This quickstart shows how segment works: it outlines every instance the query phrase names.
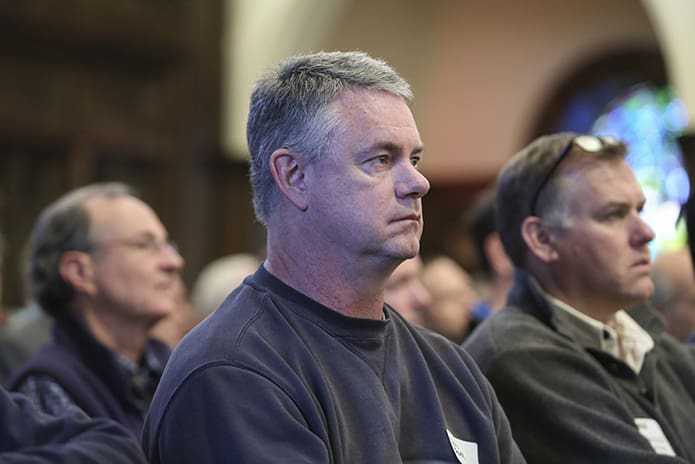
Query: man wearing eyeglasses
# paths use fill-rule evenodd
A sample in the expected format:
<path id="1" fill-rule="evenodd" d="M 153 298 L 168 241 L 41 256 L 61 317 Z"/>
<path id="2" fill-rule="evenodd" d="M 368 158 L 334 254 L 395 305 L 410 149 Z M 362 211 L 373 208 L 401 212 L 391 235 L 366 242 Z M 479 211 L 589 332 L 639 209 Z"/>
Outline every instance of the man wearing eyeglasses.
<path id="1" fill-rule="evenodd" d="M 538 138 L 507 162 L 497 180 L 497 221 L 500 237 L 516 268 L 515 281 L 504 310 L 487 320 L 464 345 L 491 381 L 508 416 L 517 441 L 529 463 L 695 463 L 695 442 L 692 438 L 695 416 L 695 355 L 683 345 L 664 333 L 661 322 L 645 303 L 652 293 L 649 244 L 655 234 L 640 216 L 646 199 L 626 159 L 626 145 L 611 139 L 565 133 Z"/>
<path id="2" fill-rule="evenodd" d="M 9 384 L 12 389 L 27 394 L 45 413 L 58 414 L 77 406 L 91 416 L 111 418 L 127 427 L 135 436 L 139 436 L 146 411 L 170 351 L 166 345 L 149 337 L 149 332 L 155 323 L 176 311 L 179 300 L 182 258 L 167 238 L 167 232 L 154 211 L 145 203 L 134 196 L 128 186 L 117 182 L 91 185 L 69 192 L 42 211 L 34 227 L 29 244 L 28 276 L 32 295 L 44 310 L 55 319 L 52 342 L 42 349 L 16 372 Z"/>

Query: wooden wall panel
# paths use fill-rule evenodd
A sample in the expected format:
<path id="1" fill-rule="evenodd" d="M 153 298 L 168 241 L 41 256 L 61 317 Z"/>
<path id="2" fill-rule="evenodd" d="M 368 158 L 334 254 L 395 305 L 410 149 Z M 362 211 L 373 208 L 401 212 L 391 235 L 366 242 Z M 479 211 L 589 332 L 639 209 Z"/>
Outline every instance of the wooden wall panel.
<path id="1" fill-rule="evenodd" d="M 248 207 L 236 215 L 224 209 L 231 202 L 223 195 L 249 195 L 244 166 L 223 160 L 219 148 L 220 94 L 221 0 L 60 0 L 26 0 L 0 4 L 0 146 L 0 230 L 6 237 L 3 304 L 12 307 L 23 304 L 19 271 L 21 251 L 39 210 L 65 191 L 95 181 L 119 180 L 132 184 L 157 211 L 186 258 L 185 280 L 190 283 L 205 263 L 229 249 L 244 250 L 249 234 L 238 224 L 251 223 Z M 239 187 L 219 190 L 229 172 Z"/>

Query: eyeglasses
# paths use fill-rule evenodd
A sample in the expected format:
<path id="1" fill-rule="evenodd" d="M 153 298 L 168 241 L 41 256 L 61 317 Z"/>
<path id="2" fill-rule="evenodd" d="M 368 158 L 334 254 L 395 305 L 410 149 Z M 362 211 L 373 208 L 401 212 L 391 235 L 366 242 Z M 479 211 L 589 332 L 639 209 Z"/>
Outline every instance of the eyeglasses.
<path id="1" fill-rule="evenodd" d="M 154 255 L 167 250 L 178 252 L 178 246 L 175 241 L 167 240 L 159 240 L 151 236 L 144 236 L 135 238 L 113 239 L 93 244 L 95 248 L 101 248 L 113 246 L 122 246 Z"/>
<path id="2" fill-rule="evenodd" d="M 559 155 L 549 169 L 536 189 L 532 197 L 530 211 L 532 216 L 536 216 L 536 205 L 541 192 L 549 182 L 555 172 L 564 159 L 565 159 L 575 146 L 587 153 L 594 154 L 599 153 L 609 146 L 616 146 L 620 144 L 616 139 L 607 136 L 603 137 L 599 137 L 591 135 L 580 135 L 571 139 L 561 151 Z"/>

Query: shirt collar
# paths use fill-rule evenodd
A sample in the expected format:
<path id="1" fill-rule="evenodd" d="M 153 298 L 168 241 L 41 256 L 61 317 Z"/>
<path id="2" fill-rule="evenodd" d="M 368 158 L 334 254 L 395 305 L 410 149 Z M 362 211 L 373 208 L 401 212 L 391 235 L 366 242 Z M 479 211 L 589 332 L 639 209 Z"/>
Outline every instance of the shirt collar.
<path id="1" fill-rule="evenodd" d="M 543 295 L 553 307 L 567 314 L 579 324 L 585 331 L 585 335 L 588 335 L 601 350 L 615 358 L 621 360 L 631 368 L 637 375 L 641 370 L 647 353 L 653 349 L 654 345 L 653 338 L 625 311 L 621 309 L 616 312 L 610 325 L 590 317 L 575 308 L 545 292 L 537 285 Z"/>
<path id="2" fill-rule="evenodd" d="M 620 310 L 615 315 L 612 324 L 615 328 L 622 338 L 623 349 L 626 363 L 638 374 L 641 370 L 646 354 L 653 349 L 655 345 L 652 337 L 624 310 Z"/>
<path id="3" fill-rule="evenodd" d="M 142 363 L 139 365 L 135 363 L 122 354 L 115 352 L 113 352 L 119 365 L 129 374 L 132 375 L 142 372 L 146 370 L 155 373 L 161 373 L 163 366 L 161 361 L 150 347 L 148 345 L 143 354 Z"/>

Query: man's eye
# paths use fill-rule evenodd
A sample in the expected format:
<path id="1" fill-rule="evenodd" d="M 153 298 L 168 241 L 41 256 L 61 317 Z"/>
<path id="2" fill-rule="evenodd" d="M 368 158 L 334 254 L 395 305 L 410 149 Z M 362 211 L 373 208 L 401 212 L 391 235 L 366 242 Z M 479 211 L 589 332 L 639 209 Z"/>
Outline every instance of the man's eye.
<path id="1" fill-rule="evenodd" d="M 156 243 L 152 240 L 141 240 L 133 242 L 133 246 L 138 249 L 147 250 L 156 248 Z"/>
<path id="2" fill-rule="evenodd" d="M 381 155 L 377 157 L 376 158 L 377 163 L 382 164 L 387 164 L 389 160 L 389 159 L 388 155 Z"/>
<path id="3" fill-rule="evenodd" d="M 410 158 L 410 160 L 411 164 L 416 167 L 419 165 L 421 158 L 418 156 L 414 156 Z"/>
<path id="4" fill-rule="evenodd" d="M 616 220 L 623 219 L 628 213 L 627 209 L 620 208 L 607 211 L 604 216 L 606 220 Z"/>

